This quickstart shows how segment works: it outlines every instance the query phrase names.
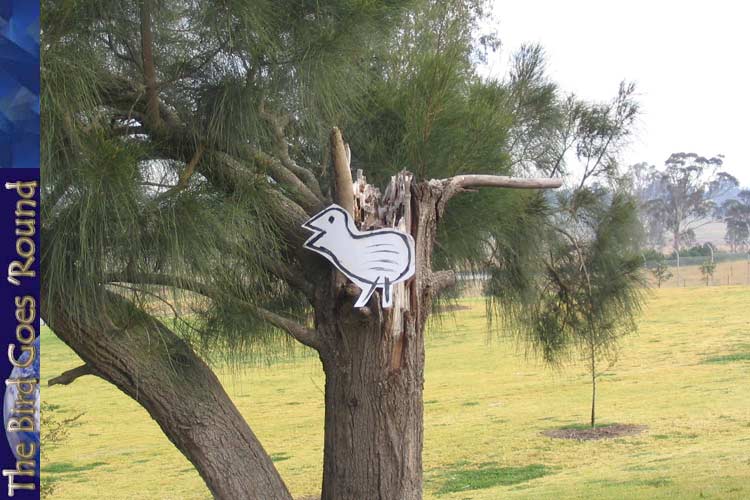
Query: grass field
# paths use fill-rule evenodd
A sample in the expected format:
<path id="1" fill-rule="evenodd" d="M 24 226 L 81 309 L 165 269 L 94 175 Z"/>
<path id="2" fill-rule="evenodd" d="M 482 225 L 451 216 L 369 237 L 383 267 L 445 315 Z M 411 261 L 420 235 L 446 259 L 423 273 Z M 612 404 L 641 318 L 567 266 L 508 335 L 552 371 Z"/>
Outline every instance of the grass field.
<path id="1" fill-rule="evenodd" d="M 445 500 L 546 499 L 631 499 L 750 498 L 750 286 L 655 289 L 640 321 L 640 332 L 624 342 L 619 361 L 600 379 L 598 412 L 602 421 L 648 426 L 642 434 L 611 440 L 581 442 L 543 437 L 540 432 L 566 425 L 583 424 L 587 420 L 590 388 L 582 364 L 554 371 L 526 357 L 510 339 L 488 336 L 482 299 L 466 299 L 467 309 L 448 315 L 428 335 L 425 395 L 425 498 Z M 88 376 L 67 387 L 46 388 L 46 379 L 78 364 L 74 354 L 46 330 L 43 334 L 43 399 L 56 406 L 56 417 L 82 414 L 63 446 L 50 451 L 41 473 L 56 481 L 55 499 L 202 499 L 210 497 L 196 472 L 165 438 L 146 412 L 110 385 Z M 221 372 L 224 385 L 274 460 L 295 496 L 313 495 L 320 489 L 323 411 L 322 376 L 317 360 L 309 358 L 265 368 L 250 368 L 239 374 Z"/>

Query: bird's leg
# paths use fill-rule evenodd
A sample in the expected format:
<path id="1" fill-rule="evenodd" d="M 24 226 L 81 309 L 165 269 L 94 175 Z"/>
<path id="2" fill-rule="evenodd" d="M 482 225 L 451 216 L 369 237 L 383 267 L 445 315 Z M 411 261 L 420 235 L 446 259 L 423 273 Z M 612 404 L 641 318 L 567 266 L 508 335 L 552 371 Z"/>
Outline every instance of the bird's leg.
<path id="1" fill-rule="evenodd" d="M 383 292 L 382 301 L 382 308 L 388 308 L 392 306 L 392 286 L 389 279 L 386 277 L 384 280 Z"/>
<path id="2" fill-rule="evenodd" d="M 365 307 L 376 288 L 380 278 L 377 278 L 365 292 L 365 288 L 361 283 L 357 283 L 362 290 L 362 292 L 354 306 L 355 307 Z"/>

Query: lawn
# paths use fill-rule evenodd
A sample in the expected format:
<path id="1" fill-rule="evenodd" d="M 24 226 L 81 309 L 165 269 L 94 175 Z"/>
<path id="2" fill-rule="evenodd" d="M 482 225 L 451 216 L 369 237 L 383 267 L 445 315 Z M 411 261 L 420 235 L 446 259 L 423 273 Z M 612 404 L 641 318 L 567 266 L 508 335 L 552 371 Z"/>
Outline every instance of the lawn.
<path id="1" fill-rule="evenodd" d="M 642 434 L 617 439 L 581 442 L 544 437 L 542 431 L 587 422 L 590 387 L 582 364 L 553 370 L 530 358 L 511 339 L 488 334 L 482 299 L 467 299 L 461 303 L 469 308 L 446 315 L 432 325 L 428 338 L 425 395 L 425 499 L 451 500 L 606 498 L 687 499 L 691 498 L 750 499 L 750 286 L 667 288 L 654 291 L 640 321 L 640 332 L 625 341 L 618 361 L 600 379 L 598 413 L 602 422 L 647 426 Z M 56 406 L 56 418 L 81 414 L 64 445 L 49 451 L 41 473 L 56 481 L 55 499 L 204 499 L 210 496 L 193 467 L 167 440 L 145 411 L 112 386 L 92 377 L 83 377 L 70 386 L 45 387 L 48 378 L 77 365 L 76 356 L 47 330 L 43 334 L 43 400 Z M 268 367 L 254 367 L 238 372 L 220 371 L 225 387 L 269 452 L 295 497 L 317 493 L 322 470 L 323 380 L 318 360 L 308 357 Z"/>

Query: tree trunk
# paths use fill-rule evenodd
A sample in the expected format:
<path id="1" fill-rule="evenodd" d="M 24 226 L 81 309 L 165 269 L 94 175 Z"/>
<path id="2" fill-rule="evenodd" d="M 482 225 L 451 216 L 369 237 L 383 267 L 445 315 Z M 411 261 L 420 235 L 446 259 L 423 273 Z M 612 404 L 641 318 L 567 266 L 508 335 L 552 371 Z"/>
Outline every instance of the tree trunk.
<path id="1" fill-rule="evenodd" d="M 332 357 L 322 359 L 326 376 L 325 393 L 325 435 L 323 500 L 387 500 L 392 499 L 421 500 L 422 482 L 423 404 L 422 398 L 424 357 L 422 330 L 410 317 L 403 318 L 405 327 L 401 339 L 396 338 L 390 325 L 393 314 L 386 312 L 382 321 L 358 318 L 353 313 L 320 329 L 332 336 L 340 336 L 342 345 Z"/>
<path id="2" fill-rule="evenodd" d="M 184 342 L 157 321 L 150 319 L 110 293 L 121 321 L 107 319 L 100 322 L 84 324 L 66 316 L 62 308 L 53 314 L 43 309 L 43 316 L 55 333 L 82 358 L 92 373 L 115 385 L 145 408 L 170 440 L 195 466 L 215 498 L 227 500 L 292 500 L 290 495 L 270 459 L 210 368 Z"/>
<path id="3" fill-rule="evenodd" d="M 395 227 L 412 235 L 416 245 L 416 276 L 409 281 L 394 286 L 393 308 L 382 309 L 378 292 L 371 298 L 367 308 L 355 309 L 353 303 L 360 290 L 333 275 L 330 287 L 320 287 L 316 301 L 316 328 L 323 342 L 320 353 L 326 377 L 325 394 L 325 437 L 322 500 L 420 500 L 422 496 L 423 397 L 424 371 L 424 326 L 430 312 L 434 288 L 431 267 L 431 256 L 437 220 L 443 209 L 440 190 L 426 183 L 411 185 L 411 174 L 403 173 L 393 178 L 383 197 L 360 176 L 355 183 L 354 217 L 360 228 Z"/>
<path id="4" fill-rule="evenodd" d="M 593 429 L 595 427 L 596 413 L 596 389 L 597 391 L 596 382 L 596 374 L 595 359 L 592 358 L 591 368 L 592 370 L 592 390 L 591 411 L 590 424 Z"/>
<path id="5" fill-rule="evenodd" d="M 674 237 L 674 246 L 673 246 L 676 256 L 676 276 L 678 285 L 679 287 L 680 275 L 680 245 L 679 234 L 676 233 Z"/>

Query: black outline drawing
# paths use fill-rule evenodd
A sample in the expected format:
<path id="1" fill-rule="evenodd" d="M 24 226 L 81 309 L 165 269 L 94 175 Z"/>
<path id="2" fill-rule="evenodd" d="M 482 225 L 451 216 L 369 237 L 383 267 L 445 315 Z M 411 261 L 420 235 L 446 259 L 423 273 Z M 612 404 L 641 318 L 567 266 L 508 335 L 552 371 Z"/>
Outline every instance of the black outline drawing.
<path id="1" fill-rule="evenodd" d="M 354 224 L 348 212 L 336 204 L 332 204 L 305 222 L 302 227 L 315 233 L 304 242 L 303 247 L 321 255 L 335 265 L 345 276 L 362 289 L 362 293 L 355 304 L 355 307 L 365 307 L 376 288 L 383 288 L 381 302 L 384 309 L 392 306 L 392 285 L 405 281 L 415 274 L 415 265 L 414 261 L 415 245 L 411 235 L 392 229 L 379 229 L 363 232 L 359 231 Z M 375 266 L 369 267 L 370 276 L 363 276 L 361 270 L 357 274 L 343 265 L 333 251 L 323 246 L 317 246 L 316 242 L 329 232 L 330 227 L 324 227 L 331 224 L 336 220 L 337 213 L 344 217 L 344 225 L 351 240 L 356 240 L 373 238 L 373 242 L 366 248 L 375 248 L 383 246 L 391 247 L 370 252 L 380 254 L 376 260 L 369 260 Z M 405 268 L 396 270 L 399 274 L 393 279 L 389 279 L 384 273 L 395 271 L 387 265 L 399 263 L 391 255 L 402 255 L 405 249 L 407 261 Z M 397 235 L 404 243 L 403 248 L 394 249 L 392 244 L 378 242 L 377 237 L 384 234 Z"/>

